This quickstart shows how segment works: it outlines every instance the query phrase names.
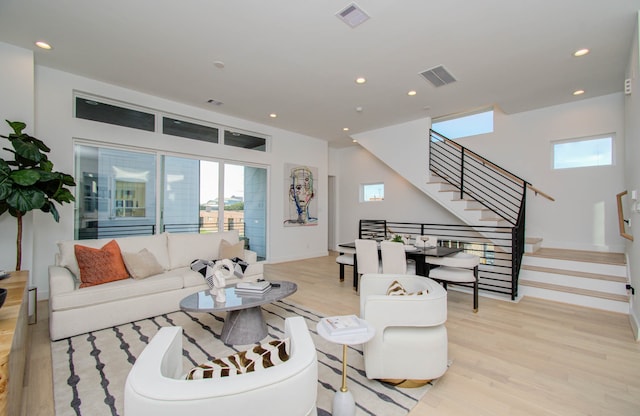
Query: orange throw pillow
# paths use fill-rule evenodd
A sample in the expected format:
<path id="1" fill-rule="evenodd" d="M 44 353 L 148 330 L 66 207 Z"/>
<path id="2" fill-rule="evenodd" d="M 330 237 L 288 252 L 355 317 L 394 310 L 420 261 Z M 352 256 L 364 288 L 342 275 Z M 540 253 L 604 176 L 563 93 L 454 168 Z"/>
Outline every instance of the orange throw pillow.
<path id="1" fill-rule="evenodd" d="M 113 281 L 125 279 L 129 277 L 121 253 L 120 248 L 116 241 L 112 240 L 99 249 L 78 245 L 73 246 L 80 271 L 81 288 L 97 285 Z"/>

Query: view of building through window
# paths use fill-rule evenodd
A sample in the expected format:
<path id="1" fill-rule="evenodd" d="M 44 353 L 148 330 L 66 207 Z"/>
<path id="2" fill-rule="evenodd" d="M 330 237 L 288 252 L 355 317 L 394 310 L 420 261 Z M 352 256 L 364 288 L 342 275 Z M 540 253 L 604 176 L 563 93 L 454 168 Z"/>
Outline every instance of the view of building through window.
<path id="1" fill-rule="evenodd" d="M 380 201 L 384 200 L 384 183 L 378 183 L 376 184 L 363 184 L 361 187 L 361 201 L 365 202 L 372 201 Z"/>
<path id="2" fill-rule="evenodd" d="M 257 253 L 259 258 L 266 258 L 266 194 L 267 172 L 265 168 L 150 153 L 97 147 L 88 145 L 76 145 L 76 178 L 78 178 L 79 208 L 76 212 L 76 238 L 82 239 L 136 235 L 149 235 L 161 232 L 210 232 L 237 230 L 247 246 Z M 161 176 L 156 179 L 156 160 L 161 164 Z M 160 204 L 161 220 L 156 222 L 156 204 Z M 223 179 L 221 189 L 219 179 L 222 175 Z"/>

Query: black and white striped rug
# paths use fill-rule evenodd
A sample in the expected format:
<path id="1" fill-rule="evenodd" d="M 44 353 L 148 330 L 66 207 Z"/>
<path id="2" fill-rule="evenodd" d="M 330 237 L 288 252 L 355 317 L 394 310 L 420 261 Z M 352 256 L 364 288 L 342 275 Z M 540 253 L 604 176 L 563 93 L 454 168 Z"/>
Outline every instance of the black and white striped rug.
<path id="1" fill-rule="evenodd" d="M 129 370 L 141 352 L 161 326 L 183 326 L 184 370 L 216 357 L 222 357 L 247 348 L 244 346 L 226 347 L 219 339 L 225 315 L 203 314 L 178 311 L 171 313 L 53 342 L 51 346 L 53 367 L 55 408 L 57 416 L 78 415 L 92 416 L 109 415 L 123 415 L 123 393 L 125 381 Z M 269 339 L 282 338 L 285 317 L 300 315 L 305 317 L 317 349 L 319 364 L 318 399 L 317 407 L 319 416 L 330 415 L 333 396 L 341 384 L 342 356 L 342 346 L 328 342 L 316 334 L 316 324 L 322 316 L 287 301 L 280 301 L 263 306 Z M 431 386 L 430 384 L 420 388 L 404 389 L 367 379 L 364 372 L 361 346 L 349 347 L 348 356 L 348 386 L 357 401 L 357 415 L 382 415 L 386 416 L 405 415 L 412 409 Z"/>

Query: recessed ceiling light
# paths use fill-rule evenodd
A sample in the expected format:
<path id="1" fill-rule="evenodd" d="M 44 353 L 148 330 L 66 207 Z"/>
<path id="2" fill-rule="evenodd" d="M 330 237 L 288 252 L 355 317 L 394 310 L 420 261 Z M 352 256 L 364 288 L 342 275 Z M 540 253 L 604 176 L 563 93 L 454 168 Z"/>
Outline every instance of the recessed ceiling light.
<path id="1" fill-rule="evenodd" d="M 214 66 L 221 69 L 225 67 L 225 63 L 222 61 L 216 60 L 218 61 L 214 61 Z"/>
<path id="2" fill-rule="evenodd" d="M 357 140 L 356 139 L 352 139 L 352 140 L 353 143 L 357 143 Z"/>
<path id="3" fill-rule="evenodd" d="M 272 113 L 268 115 L 270 116 L 269 117 L 273 118 L 277 118 L 277 114 L 276 113 Z"/>
<path id="4" fill-rule="evenodd" d="M 362 84 L 366 83 L 366 79 L 363 77 L 360 77 L 356 78 L 355 82 L 358 84 Z"/>
<path id="5" fill-rule="evenodd" d="M 412 96 L 414 96 L 418 93 L 414 90 L 410 90 L 412 91 L 408 91 L 407 95 Z"/>
<path id="6" fill-rule="evenodd" d="M 344 127 L 343 130 L 343 131 L 347 132 L 345 131 L 349 131 L 349 128 L 348 127 Z"/>
<path id="7" fill-rule="evenodd" d="M 49 50 L 53 49 L 52 48 L 52 46 L 46 42 L 42 41 L 39 41 L 35 42 L 35 45 L 42 49 Z"/>
<path id="8" fill-rule="evenodd" d="M 576 51 L 575 51 L 573 55 L 576 57 L 580 57 L 586 55 L 590 52 L 589 49 L 585 48 L 581 49 L 580 49 Z"/>
<path id="9" fill-rule="evenodd" d="M 584 94 L 586 92 L 583 90 L 577 90 L 573 92 L 573 95 L 576 96 Z"/>

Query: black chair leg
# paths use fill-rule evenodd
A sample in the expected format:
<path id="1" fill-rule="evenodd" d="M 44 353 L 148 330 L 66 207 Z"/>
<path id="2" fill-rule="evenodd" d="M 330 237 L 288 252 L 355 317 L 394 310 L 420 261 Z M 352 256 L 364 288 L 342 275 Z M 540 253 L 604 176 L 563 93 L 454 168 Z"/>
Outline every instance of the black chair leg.
<path id="1" fill-rule="evenodd" d="M 340 282 L 343 282 L 344 280 L 344 264 L 339 264 L 340 271 L 339 272 Z"/>
<path id="2" fill-rule="evenodd" d="M 478 292 L 479 288 L 478 287 L 479 279 L 479 275 L 478 270 L 480 269 L 476 266 L 474 269 L 474 273 L 475 279 L 473 287 L 473 297 L 474 295 L 473 301 L 474 305 L 473 308 L 473 312 L 476 313 L 478 312 Z"/>

